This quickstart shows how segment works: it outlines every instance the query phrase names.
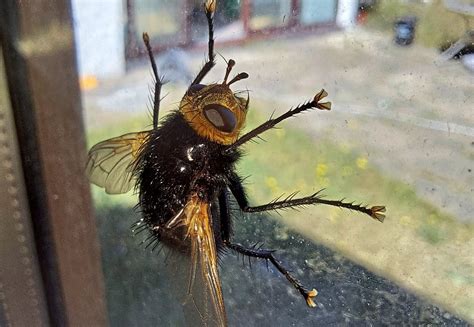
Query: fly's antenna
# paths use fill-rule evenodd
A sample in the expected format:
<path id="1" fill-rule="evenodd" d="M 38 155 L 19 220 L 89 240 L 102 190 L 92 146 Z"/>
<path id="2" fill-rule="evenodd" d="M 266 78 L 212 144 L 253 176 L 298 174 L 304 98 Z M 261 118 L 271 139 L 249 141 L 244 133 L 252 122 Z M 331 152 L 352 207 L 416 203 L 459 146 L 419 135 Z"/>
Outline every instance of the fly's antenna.
<path id="1" fill-rule="evenodd" d="M 227 84 L 227 79 L 232 69 L 235 64 L 235 61 L 233 59 L 229 59 L 228 63 L 227 61 L 227 66 L 225 75 L 224 80 L 222 84 Z"/>
<path id="2" fill-rule="evenodd" d="M 229 86 L 234 83 L 240 80 L 248 78 L 250 76 L 247 73 L 243 72 L 241 73 L 240 73 L 231 80 L 227 85 Z"/>
<path id="3" fill-rule="evenodd" d="M 228 63 L 227 61 L 227 66 L 225 75 L 224 80 L 222 84 L 225 85 L 229 86 L 234 83 L 240 80 L 248 78 L 249 76 L 248 74 L 244 72 L 240 73 L 236 76 L 228 83 L 227 84 L 227 80 L 231 71 L 235 64 L 235 62 L 233 59 L 229 59 Z"/>

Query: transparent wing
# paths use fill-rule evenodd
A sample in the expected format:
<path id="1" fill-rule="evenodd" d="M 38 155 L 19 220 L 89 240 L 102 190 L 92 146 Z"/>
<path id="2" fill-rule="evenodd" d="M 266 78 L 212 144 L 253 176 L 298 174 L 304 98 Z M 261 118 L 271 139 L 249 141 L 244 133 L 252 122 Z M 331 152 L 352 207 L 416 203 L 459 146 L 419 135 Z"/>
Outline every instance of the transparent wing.
<path id="1" fill-rule="evenodd" d="M 227 326 L 225 307 L 218 270 L 217 257 L 217 252 L 211 218 L 209 204 L 201 201 L 196 197 L 191 197 L 184 209 L 179 212 L 165 227 L 161 229 L 160 235 L 163 242 L 167 247 L 174 249 L 180 248 L 179 251 L 173 251 L 172 262 L 168 262 L 168 273 L 173 277 L 170 285 L 178 298 L 182 299 L 183 312 L 186 325 L 193 326 Z"/>
<path id="2" fill-rule="evenodd" d="M 88 155 L 88 161 L 86 167 L 86 173 L 90 181 L 96 185 L 105 188 L 105 191 L 110 194 L 119 194 L 128 192 L 134 186 L 135 182 L 133 176 L 133 165 L 138 154 L 140 148 L 146 140 L 150 131 L 143 131 L 141 132 L 127 134 L 98 143 L 91 148 Z"/>

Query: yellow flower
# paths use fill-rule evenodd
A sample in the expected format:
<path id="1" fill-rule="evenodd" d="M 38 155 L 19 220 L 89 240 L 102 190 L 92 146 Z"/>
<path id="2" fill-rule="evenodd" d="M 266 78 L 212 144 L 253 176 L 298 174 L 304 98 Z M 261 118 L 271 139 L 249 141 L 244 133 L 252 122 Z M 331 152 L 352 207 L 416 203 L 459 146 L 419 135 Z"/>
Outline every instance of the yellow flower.
<path id="1" fill-rule="evenodd" d="M 278 186 L 278 182 L 275 177 L 271 176 L 269 176 L 265 178 L 265 182 L 268 187 L 270 188 L 274 188 Z"/>
<path id="2" fill-rule="evenodd" d="M 368 162 L 367 158 L 363 157 L 359 157 L 358 159 L 357 157 L 356 164 L 359 169 L 365 170 L 367 168 L 367 164 Z"/>
<path id="3" fill-rule="evenodd" d="M 321 177 L 326 176 L 328 170 L 328 166 L 327 165 L 323 163 L 319 163 L 316 168 L 316 173 L 317 177 Z"/>

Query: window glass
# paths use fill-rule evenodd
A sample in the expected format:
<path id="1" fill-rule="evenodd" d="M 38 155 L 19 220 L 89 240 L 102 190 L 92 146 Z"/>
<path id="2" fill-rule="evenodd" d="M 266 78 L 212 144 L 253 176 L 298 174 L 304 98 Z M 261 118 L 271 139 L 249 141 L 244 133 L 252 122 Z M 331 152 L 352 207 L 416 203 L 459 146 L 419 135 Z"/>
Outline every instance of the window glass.
<path id="1" fill-rule="evenodd" d="M 291 13 L 291 1 L 256 0 L 258 1 L 251 1 L 251 10 L 250 27 L 255 30 L 257 30 L 274 27 L 279 27 L 284 26 L 288 24 L 288 20 Z"/>
<path id="2" fill-rule="evenodd" d="M 131 2 L 132 13 L 134 17 L 136 39 L 141 40 L 143 31 L 147 31 L 157 43 L 169 43 L 176 40 L 184 26 L 182 17 L 182 12 L 185 7 L 185 1 L 183 0 L 174 1 L 164 0 L 139 0 Z M 156 24 L 157 20 L 161 23 Z"/>
<path id="3" fill-rule="evenodd" d="M 319 23 L 324 23 L 332 21 L 335 19 L 336 11 L 336 7 L 337 3 L 332 0 L 302 0 L 301 3 L 300 19 L 302 24 L 309 25 Z"/>
<path id="4" fill-rule="evenodd" d="M 231 203 L 235 242 L 250 247 L 278 250 L 274 254 L 305 286 L 319 290 L 315 309 L 308 308 L 303 298 L 270 262 L 243 257 L 230 250 L 220 260 L 220 276 L 230 325 L 271 325 L 284 326 L 364 324 L 410 325 L 472 323 L 474 284 L 472 249 L 474 245 L 473 154 L 474 144 L 472 38 L 474 19 L 468 2 L 455 1 L 309 1 L 258 0 L 218 2 L 215 16 L 217 64 L 202 83 L 222 83 L 229 58 L 237 61 L 229 78 L 246 71 L 251 77 L 233 84 L 231 89 L 251 99 L 244 132 L 311 99 L 323 88 L 332 104 L 331 111 L 309 110 L 283 122 L 244 147 L 245 154 L 236 166 L 252 206 L 319 193 L 325 199 L 370 206 L 385 205 L 388 209 L 383 223 L 357 211 L 322 205 L 261 213 L 241 213 L 234 198 Z M 136 194 L 110 195 L 94 185 L 92 190 L 96 204 L 108 298 L 109 316 L 112 325 L 174 325 L 183 323 L 183 313 L 168 278 L 177 277 L 166 270 L 167 252 L 149 238 L 146 231 L 133 235 L 129 227 L 141 218 Z M 199 1 L 176 2 L 132 0 L 135 29 L 138 41 L 143 31 L 149 32 L 153 45 L 180 39 L 184 46 L 161 49 L 155 54 L 159 72 L 167 81 L 161 93 L 160 118 L 179 108 L 181 99 L 207 57 L 207 23 Z M 153 77 L 146 53 L 142 51 L 140 56 L 128 59 L 126 72 L 117 77 L 91 72 L 81 76 L 89 145 L 123 134 L 151 129 Z M 273 33 L 253 33 L 270 29 Z M 93 51 L 87 58 L 94 61 Z"/>

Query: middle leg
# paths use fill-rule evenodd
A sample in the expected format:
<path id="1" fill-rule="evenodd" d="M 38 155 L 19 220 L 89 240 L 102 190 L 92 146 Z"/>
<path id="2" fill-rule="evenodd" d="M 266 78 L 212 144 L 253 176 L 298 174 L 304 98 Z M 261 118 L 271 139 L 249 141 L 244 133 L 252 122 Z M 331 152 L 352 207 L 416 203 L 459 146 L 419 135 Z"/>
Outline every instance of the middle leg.
<path id="1" fill-rule="evenodd" d="M 235 172 L 229 179 L 229 187 L 243 212 L 260 212 L 290 208 L 304 207 L 310 205 L 322 204 L 356 211 L 364 213 L 377 220 L 383 222 L 384 218 L 385 206 L 376 206 L 368 207 L 341 200 L 332 200 L 324 199 L 320 191 L 306 197 L 298 198 L 294 198 L 297 193 L 290 194 L 286 199 L 280 201 L 276 200 L 272 202 L 263 205 L 250 207 L 240 178 Z"/>

